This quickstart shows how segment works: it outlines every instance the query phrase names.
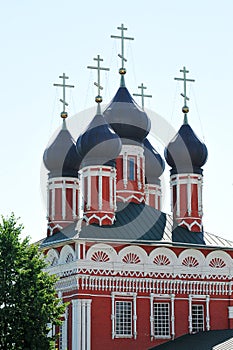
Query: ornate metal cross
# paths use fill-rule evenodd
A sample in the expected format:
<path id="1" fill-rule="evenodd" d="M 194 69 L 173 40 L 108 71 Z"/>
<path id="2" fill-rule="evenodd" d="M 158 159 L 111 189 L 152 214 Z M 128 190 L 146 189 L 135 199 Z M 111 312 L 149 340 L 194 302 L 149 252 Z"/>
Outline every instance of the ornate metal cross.
<path id="1" fill-rule="evenodd" d="M 134 93 L 133 96 L 140 96 L 141 98 L 142 108 L 144 111 L 144 99 L 145 97 L 152 98 L 152 95 L 148 95 L 144 94 L 144 90 L 148 88 L 142 84 L 144 83 L 141 83 L 141 85 L 137 87 L 140 89 L 141 89 L 141 94 Z"/>
<path id="2" fill-rule="evenodd" d="M 67 113 L 65 111 L 65 107 L 69 105 L 68 104 L 65 99 L 65 88 L 74 88 L 74 85 L 69 85 L 65 84 L 65 80 L 68 79 L 69 79 L 69 77 L 65 75 L 65 74 L 64 72 L 62 76 L 59 76 L 59 78 L 63 79 L 63 83 L 62 84 L 58 84 L 54 83 L 53 85 L 55 86 L 62 87 L 63 89 L 63 99 L 59 99 L 61 100 L 59 101 L 63 103 L 63 111 L 61 115 L 61 116 L 65 118 L 67 117 Z"/>
<path id="3" fill-rule="evenodd" d="M 122 27 L 117 27 L 117 29 L 121 30 L 121 36 L 119 36 L 111 35 L 111 38 L 121 39 L 121 54 L 119 54 L 117 55 L 121 58 L 122 62 L 122 66 L 121 69 L 124 70 L 124 62 L 128 61 L 127 60 L 124 56 L 124 40 L 134 40 L 134 38 L 129 37 L 125 37 L 124 35 L 124 31 L 128 30 L 127 29 L 127 27 L 126 29 L 122 23 L 121 26 Z"/>
<path id="4" fill-rule="evenodd" d="M 184 81 L 184 93 L 181 93 L 181 96 L 184 97 L 184 106 L 182 110 L 185 114 L 188 113 L 187 101 L 189 101 L 189 98 L 187 97 L 186 90 L 186 83 L 187 81 L 191 82 L 195 82 L 195 80 L 193 79 L 187 79 L 186 77 L 186 73 L 189 73 L 188 69 L 187 71 L 185 66 L 184 68 L 183 66 L 183 69 L 179 71 L 183 73 L 183 78 L 174 78 L 175 80 Z"/>
<path id="5" fill-rule="evenodd" d="M 102 101 L 102 97 L 100 95 L 100 90 L 103 90 L 103 88 L 100 84 L 100 71 L 103 70 L 108 71 L 111 69 L 107 68 L 100 67 L 100 62 L 101 62 L 104 60 L 100 58 L 100 55 L 97 55 L 97 58 L 93 58 L 93 60 L 97 61 L 97 67 L 93 66 L 87 66 L 87 68 L 92 69 L 97 69 L 97 82 L 98 83 L 94 82 L 95 87 L 96 85 L 98 89 L 98 96 L 96 96 L 95 100 L 97 103 L 101 103 Z"/>

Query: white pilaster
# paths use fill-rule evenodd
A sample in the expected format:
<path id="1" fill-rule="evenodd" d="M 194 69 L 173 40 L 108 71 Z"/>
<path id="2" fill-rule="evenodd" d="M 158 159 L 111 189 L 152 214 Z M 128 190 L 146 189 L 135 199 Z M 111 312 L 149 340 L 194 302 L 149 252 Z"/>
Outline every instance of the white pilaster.
<path id="1" fill-rule="evenodd" d="M 81 336 L 81 307 L 80 300 L 75 299 L 73 300 L 72 301 L 72 349 L 79 350 L 81 350 L 80 342 Z"/>
<path id="2" fill-rule="evenodd" d="M 86 328 L 87 326 L 86 335 L 87 336 L 86 343 L 86 350 L 91 350 L 91 300 L 86 300 L 86 311 L 87 315 L 86 320 L 87 323 Z"/>
<path id="3" fill-rule="evenodd" d="M 62 219 L 65 220 L 66 218 L 66 193 L 65 180 L 63 180 L 62 183 Z"/>
<path id="4" fill-rule="evenodd" d="M 173 294 L 171 294 L 171 331 L 172 339 L 174 339 L 175 335 L 175 318 L 174 305 L 175 295 Z"/>
<path id="5" fill-rule="evenodd" d="M 190 293 L 189 298 L 189 333 L 192 333 L 192 296 Z"/>
<path id="6" fill-rule="evenodd" d="M 82 318 L 81 319 L 82 330 L 81 347 L 82 350 L 86 350 L 86 335 L 85 337 L 86 333 L 86 304 L 85 300 L 82 300 L 81 305 L 81 310 L 82 308 L 81 314 Z"/>
<path id="7" fill-rule="evenodd" d="M 113 293 L 111 297 L 112 299 L 112 312 L 111 316 L 112 324 L 112 339 L 114 339 L 115 335 L 115 297 Z"/>
<path id="8" fill-rule="evenodd" d="M 206 328 L 208 332 L 210 329 L 210 320 L 209 307 L 210 297 L 208 294 L 206 297 Z"/>
<path id="9" fill-rule="evenodd" d="M 153 303 L 154 297 L 151 293 L 150 300 L 150 330 L 151 340 L 153 340 L 154 334 L 154 318 Z"/>
<path id="10" fill-rule="evenodd" d="M 187 184 L 187 202 L 188 216 L 192 215 L 191 214 L 192 207 L 191 205 L 192 203 L 191 188 L 190 175 L 188 175 Z"/>
<path id="11" fill-rule="evenodd" d="M 134 294 L 133 297 L 133 329 L 134 327 L 133 331 L 134 339 L 136 339 L 137 335 L 137 315 L 136 300 L 136 294 Z"/>

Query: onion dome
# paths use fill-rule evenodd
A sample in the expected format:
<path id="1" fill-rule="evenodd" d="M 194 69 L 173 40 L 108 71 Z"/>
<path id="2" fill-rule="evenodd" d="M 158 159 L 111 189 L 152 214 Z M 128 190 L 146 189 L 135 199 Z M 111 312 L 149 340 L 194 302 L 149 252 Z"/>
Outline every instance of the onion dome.
<path id="1" fill-rule="evenodd" d="M 190 126 L 186 121 L 181 127 L 178 132 L 170 142 L 165 149 L 165 158 L 169 166 L 171 166 L 171 175 L 179 173 L 191 173 L 202 174 L 202 170 L 201 168 L 206 162 L 208 154 L 207 148 L 203 142 L 197 137 L 193 130 Z"/>
<path id="2" fill-rule="evenodd" d="M 163 159 L 160 155 L 154 148 L 147 138 L 146 138 L 143 143 L 144 147 L 145 163 L 145 171 L 146 183 L 153 184 L 159 184 L 160 182 L 159 178 L 162 174 L 165 168 L 165 163 Z"/>
<path id="3" fill-rule="evenodd" d="M 46 167 L 49 171 L 49 178 L 58 177 L 78 177 L 78 172 L 81 161 L 80 155 L 78 153 L 76 149 L 75 142 L 69 131 L 68 131 L 66 127 L 65 120 L 63 120 L 63 126 L 55 139 L 52 144 L 48 146 L 44 152 L 43 159 L 44 163 Z"/>
<path id="4" fill-rule="evenodd" d="M 112 101 L 111 101 L 109 105 L 104 112 L 104 116 L 113 129 L 120 137 L 125 144 L 132 143 L 129 141 L 134 141 L 142 143 L 145 138 L 148 134 L 151 127 L 151 123 L 149 118 L 145 112 L 139 107 L 130 94 L 127 88 L 122 83 L 121 85 Z"/>
<path id="5" fill-rule="evenodd" d="M 115 166 L 115 159 L 119 154 L 122 146 L 121 141 L 119 137 L 113 130 L 100 112 L 100 109 L 98 109 L 97 113 L 83 134 L 79 136 L 76 146 L 77 149 L 82 158 L 82 162 L 81 167 L 93 165 L 106 165 Z"/>

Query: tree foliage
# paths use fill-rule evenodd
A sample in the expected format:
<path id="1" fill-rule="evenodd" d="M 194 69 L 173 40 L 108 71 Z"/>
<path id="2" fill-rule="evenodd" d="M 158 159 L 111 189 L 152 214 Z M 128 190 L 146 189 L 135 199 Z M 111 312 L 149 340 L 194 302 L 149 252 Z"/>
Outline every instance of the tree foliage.
<path id="1" fill-rule="evenodd" d="M 0 349 L 7 350 L 47 350 L 54 349 L 54 340 L 52 336 L 48 338 L 49 329 L 48 324 L 55 325 L 59 325 L 61 317 L 65 310 L 66 305 L 62 304 L 60 300 L 56 296 L 55 284 L 56 278 L 44 271 L 46 264 L 39 251 L 37 246 L 30 244 L 28 238 L 21 241 L 20 236 L 23 226 L 19 225 L 13 213 L 9 218 L 2 217 L 2 221 L 0 224 Z"/>

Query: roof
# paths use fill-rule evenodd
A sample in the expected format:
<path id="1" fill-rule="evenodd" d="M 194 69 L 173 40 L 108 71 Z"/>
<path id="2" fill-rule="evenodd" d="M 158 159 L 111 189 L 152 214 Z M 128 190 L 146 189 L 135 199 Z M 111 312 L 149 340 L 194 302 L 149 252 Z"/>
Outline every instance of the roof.
<path id="1" fill-rule="evenodd" d="M 73 239 L 94 240 L 101 240 L 118 242 L 143 243 L 150 244 L 157 243 L 179 245 L 184 245 L 212 246 L 220 248 L 231 247 L 233 248 L 233 242 L 205 232 L 203 241 L 203 233 L 191 232 L 179 226 L 173 227 L 173 221 L 171 216 L 144 204 L 126 203 L 118 203 L 117 206 L 116 220 L 112 226 L 101 226 L 95 225 L 81 226 L 80 222 L 72 224 L 52 236 L 45 238 L 41 245 L 43 247 Z"/>
<path id="2" fill-rule="evenodd" d="M 194 334 L 187 334 L 173 340 L 152 348 L 149 350 L 173 350 L 177 349 L 182 350 L 225 350 L 233 349 L 232 343 L 233 331 L 229 329 L 227 330 L 217 330 L 201 332 Z M 230 347 L 225 347 L 229 341 Z"/>

